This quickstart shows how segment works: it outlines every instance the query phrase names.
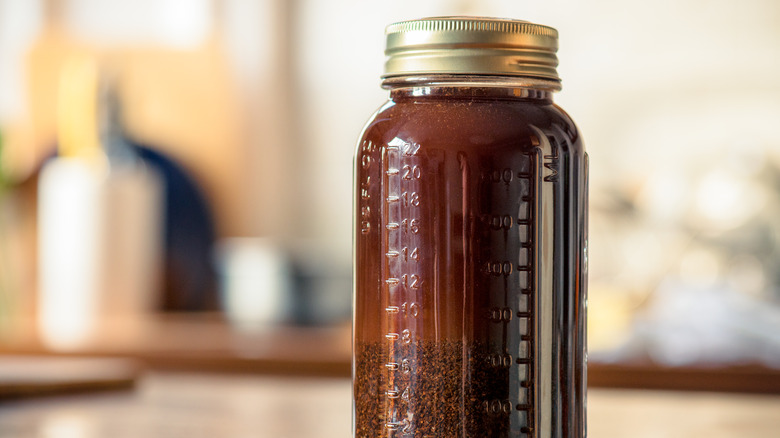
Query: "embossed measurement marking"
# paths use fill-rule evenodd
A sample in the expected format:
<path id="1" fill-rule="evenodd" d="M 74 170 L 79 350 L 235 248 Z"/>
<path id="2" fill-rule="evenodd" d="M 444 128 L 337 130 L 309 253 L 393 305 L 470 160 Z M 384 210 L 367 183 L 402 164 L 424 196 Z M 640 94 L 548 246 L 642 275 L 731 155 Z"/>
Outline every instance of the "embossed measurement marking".
<path id="1" fill-rule="evenodd" d="M 383 225 L 382 251 L 385 256 L 382 266 L 382 277 L 385 284 L 383 291 L 384 314 L 382 320 L 387 342 L 385 370 L 383 422 L 389 437 L 414 437 L 415 415 L 412 403 L 413 381 L 409 379 L 414 369 L 410 359 L 411 347 L 418 339 L 416 320 L 422 309 L 416 299 L 425 283 L 418 264 L 421 255 L 419 250 L 423 229 L 418 214 L 423 205 L 423 199 L 419 191 L 420 180 L 424 178 L 423 170 L 416 162 L 419 145 L 403 142 L 395 139 L 385 148 L 382 165 L 384 170 L 382 189 L 382 221 Z"/>

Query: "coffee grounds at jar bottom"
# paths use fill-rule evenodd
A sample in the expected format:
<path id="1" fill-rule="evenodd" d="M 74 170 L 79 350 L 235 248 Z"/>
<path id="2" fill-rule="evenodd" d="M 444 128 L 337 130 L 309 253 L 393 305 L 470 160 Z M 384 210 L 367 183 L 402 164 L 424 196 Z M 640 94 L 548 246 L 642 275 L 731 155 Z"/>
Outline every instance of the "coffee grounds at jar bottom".
<path id="1" fill-rule="evenodd" d="M 389 356 L 389 343 L 356 344 L 356 363 L 354 379 L 356 438 L 396 437 L 422 437 L 437 438 L 462 437 L 464 430 L 469 437 L 507 437 L 509 430 L 509 419 L 514 407 L 509 400 L 509 368 L 491 363 L 491 354 L 486 346 L 452 341 L 421 341 L 410 344 L 392 361 Z M 397 407 L 396 422 L 400 423 L 397 431 L 393 432 L 386 425 L 385 412 L 389 403 Z M 395 374 L 399 397 L 387 401 L 387 383 L 391 372 Z M 408 358 L 406 363 L 399 363 L 398 369 L 394 371 L 386 364 L 399 362 L 402 357 Z"/>

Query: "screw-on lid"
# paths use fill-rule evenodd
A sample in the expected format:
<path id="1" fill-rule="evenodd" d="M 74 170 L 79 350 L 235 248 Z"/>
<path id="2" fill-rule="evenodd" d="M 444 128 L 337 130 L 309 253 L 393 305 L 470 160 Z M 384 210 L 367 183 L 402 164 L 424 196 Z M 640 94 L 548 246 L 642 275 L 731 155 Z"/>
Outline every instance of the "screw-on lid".
<path id="1" fill-rule="evenodd" d="M 384 78 L 399 76 L 435 74 L 456 74 L 518 76 L 560 81 L 556 69 L 558 62 L 556 55 L 558 44 L 558 33 L 554 28 L 518 20 L 475 17 L 433 17 L 390 24 L 386 30 L 386 60 Z"/>

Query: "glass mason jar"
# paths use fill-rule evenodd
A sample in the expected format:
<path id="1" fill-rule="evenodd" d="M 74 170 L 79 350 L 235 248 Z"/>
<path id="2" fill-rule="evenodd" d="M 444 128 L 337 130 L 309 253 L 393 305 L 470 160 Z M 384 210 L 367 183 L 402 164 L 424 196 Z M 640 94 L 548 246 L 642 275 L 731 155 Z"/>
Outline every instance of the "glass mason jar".
<path id="1" fill-rule="evenodd" d="M 585 327 L 587 264 L 587 160 L 577 128 L 567 114 L 553 103 L 551 94 L 561 88 L 556 71 L 557 30 L 521 21 L 462 17 L 440 17 L 397 23 L 387 27 L 387 58 L 383 86 L 390 90 L 390 100 L 370 119 L 358 143 L 355 159 L 353 372 L 355 437 L 585 437 L 586 363 Z"/>

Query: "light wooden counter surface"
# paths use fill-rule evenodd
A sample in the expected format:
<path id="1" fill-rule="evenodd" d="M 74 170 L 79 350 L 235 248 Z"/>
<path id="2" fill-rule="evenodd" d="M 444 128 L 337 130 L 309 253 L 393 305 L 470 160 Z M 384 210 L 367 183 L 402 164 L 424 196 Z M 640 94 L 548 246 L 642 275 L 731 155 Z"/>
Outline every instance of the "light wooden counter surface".
<path id="1" fill-rule="evenodd" d="M 134 438 L 138 437 L 151 438 L 233 438 L 256 437 L 283 438 L 348 438 L 350 434 L 351 384 L 347 378 L 307 378 L 240 375 L 150 373 L 141 379 L 135 390 L 122 392 L 78 395 L 0 402 L 0 438 Z M 641 438 L 736 437 L 775 438 L 780 430 L 780 396 L 635 390 L 592 389 L 589 393 L 589 436 L 596 438 Z"/>
<path id="2" fill-rule="evenodd" d="M 155 315 L 147 319 L 136 321 L 131 325 L 117 325 L 96 333 L 94 338 L 69 351 L 53 351 L 37 338 L 32 321 L 27 321 L 10 337 L 0 338 L 0 355 L 122 357 L 135 359 L 147 368 L 156 370 L 331 377 L 349 377 L 351 373 L 351 329 L 348 323 L 330 327 L 310 327 L 280 326 L 249 333 L 234 330 L 218 314 L 194 314 L 190 315 Z M 687 390 L 710 390 L 780 394 L 780 370 L 755 364 L 720 366 L 709 364 L 681 367 L 663 367 L 648 363 L 605 364 L 590 360 L 588 367 L 588 386 L 595 387 Z"/>

